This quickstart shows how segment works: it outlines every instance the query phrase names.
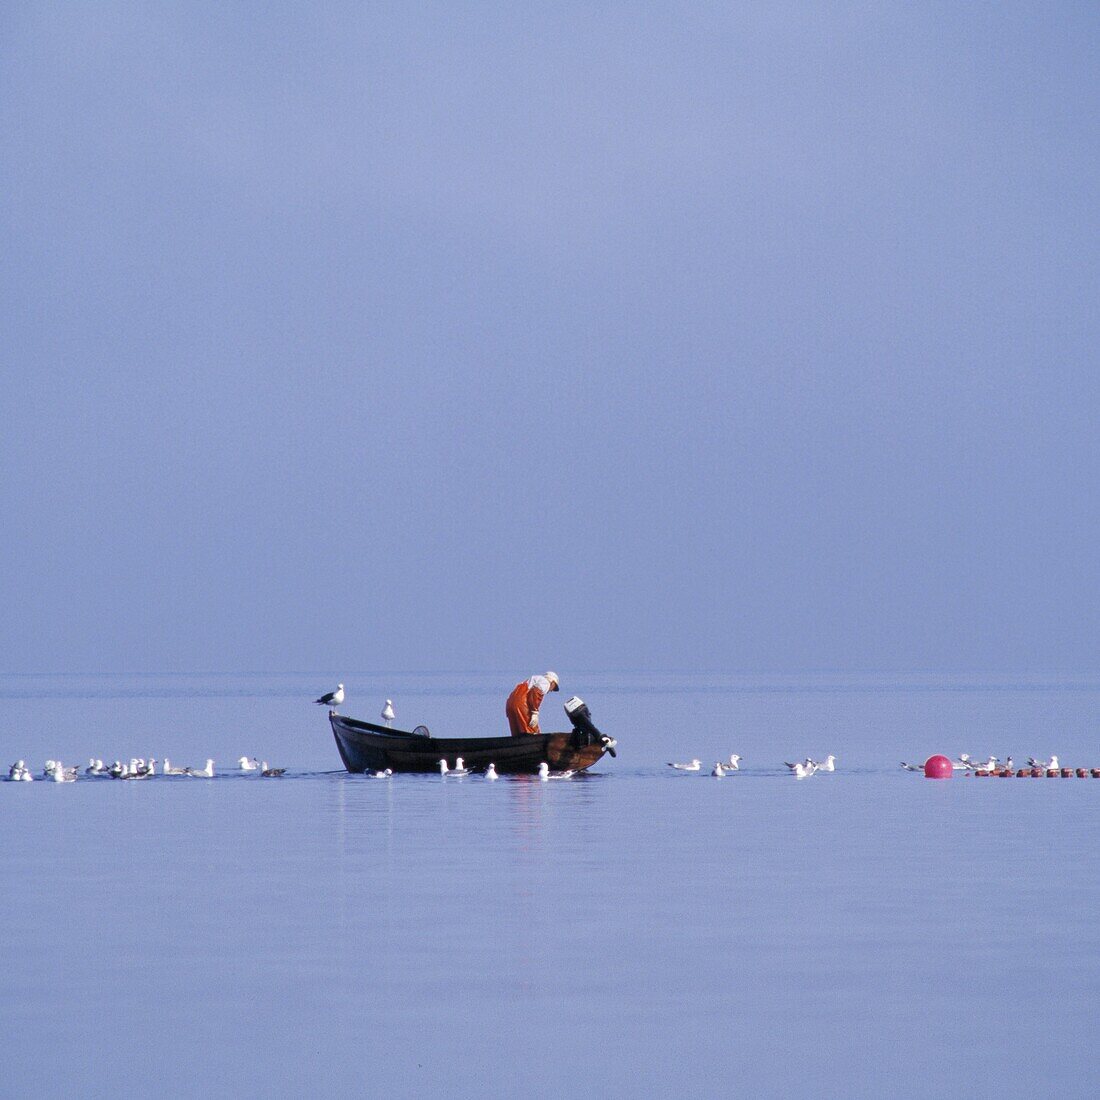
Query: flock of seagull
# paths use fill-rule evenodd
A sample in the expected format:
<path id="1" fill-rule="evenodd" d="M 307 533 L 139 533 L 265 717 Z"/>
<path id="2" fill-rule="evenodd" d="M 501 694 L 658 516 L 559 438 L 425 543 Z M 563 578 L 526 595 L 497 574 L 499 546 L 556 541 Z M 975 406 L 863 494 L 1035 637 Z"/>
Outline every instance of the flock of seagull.
<path id="1" fill-rule="evenodd" d="M 91 758 L 83 772 L 76 766 L 65 766 L 61 761 L 47 760 L 40 778 L 58 783 L 75 782 L 79 777 L 97 779 L 148 780 L 158 775 L 197 778 L 213 778 L 215 774 L 214 761 L 207 758 L 204 768 L 173 767 L 169 759 L 165 757 L 160 772 L 157 759 L 132 758 L 127 762 L 116 761 L 106 766 L 102 759 Z M 285 775 L 285 768 L 270 768 L 266 761 L 259 761 L 254 758 L 240 757 L 236 769 L 241 772 L 258 772 L 262 778 L 275 778 Z M 29 782 L 36 778 L 23 759 L 18 761 L 9 768 L 8 781 Z"/>
<path id="2" fill-rule="evenodd" d="M 785 765 L 795 777 L 800 779 L 807 778 L 819 772 L 834 772 L 836 765 L 836 756 L 830 753 L 823 761 L 817 761 L 809 757 L 795 763 L 785 762 Z M 715 762 L 710 773 L 711 776 L 721 778 L 730 773 L 740 770 L 741 756 L 737 754 L 731 754 L 726 762 Z M 702 767 L 700 759 L 694 758 L 688 762 L 668 762 L 668 766 L 680 772 L 699 772 Z"/>
<path id="3" fill-rule="evenodd" d="M 105 778 L 128 780 L 146 780 L 158 776 L 183 776 L 191 778 L 213 778 L 215 774 L 215 761 L 208 758 L 203 768 L 187 767 L 173 767 L 169 759 L 165 758 L 159 772 L 157 759 L 131 758 L 128 762 L 116 761 L 107 766 L 102 759 L 91 758 L 82 773 L 78 767 L 66 766 L 61 761 L 47 760 L 40 778 L 59 783 L 74 782 L 79 778 Z M 257 772 L 261 778 L 278 778 L 285 774 L 286 768 L 272 768 L 264 761 L 242 756 L 237 761 L 237 771 L 245 773 Z M 23 759 L 9 767 L 8 780 L 16 782 L 32 782 L 36 777 Z M 315 701 L 335 708 L 343 703 L 345 696 L 343 683 L 334 690 Z M 387 699 L 383 712 L 384 721 L 392 721 L 394 714 L 391 701 Z"/>
<path id="4" fill-rule="evenodd" d="M 991 754 L 987 761 L 974 761 L 968 753 L 960 753 L 958 757 L 951 761 L 954 771 L 987 771 L 1010 770 L 1015 766 L 1011 754 L 1003 760 Z M 1027 762 L 1029 767 L 1047 770 L 1057 770 L 1060 766 L 1058 756 L 1053 754 L 1047 761 L 1029 757 Z M 924 772 L 924 764 L 917 765 L 902 761 L 900 766 L 907 771 Z"/>

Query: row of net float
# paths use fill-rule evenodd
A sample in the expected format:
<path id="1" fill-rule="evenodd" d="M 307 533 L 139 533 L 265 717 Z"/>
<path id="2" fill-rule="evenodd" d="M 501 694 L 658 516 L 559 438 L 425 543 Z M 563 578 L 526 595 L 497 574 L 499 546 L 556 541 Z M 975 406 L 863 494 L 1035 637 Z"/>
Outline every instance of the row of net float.
<path id="1" fill-rule="evenodd" d="M 990 770 L 977 770 L 967 773 L 976 777 L 1026 777 L 1037 778 L 1041 777 L 1054 778 L 1100 778 L 1100 768 L 1067 768 L 1054 769 L 1026 768 L 1013 771 L 1008 769 Z"/>

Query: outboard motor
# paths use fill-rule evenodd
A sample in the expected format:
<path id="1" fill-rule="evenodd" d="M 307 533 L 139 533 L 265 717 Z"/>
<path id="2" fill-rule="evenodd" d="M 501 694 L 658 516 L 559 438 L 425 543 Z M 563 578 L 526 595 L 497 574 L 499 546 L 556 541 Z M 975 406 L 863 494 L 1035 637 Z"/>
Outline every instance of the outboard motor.
<path id="1" fill-rule="evenodd" d="M 574 733 L 574 738 L 578 745 L 602 744 L 612 757 L 616 756 L 614 739 L 602 734 L 592 722 L 588 706 L 579 697 L 573 696 L 564 705 L 565 711 L 573 727 Z"/>

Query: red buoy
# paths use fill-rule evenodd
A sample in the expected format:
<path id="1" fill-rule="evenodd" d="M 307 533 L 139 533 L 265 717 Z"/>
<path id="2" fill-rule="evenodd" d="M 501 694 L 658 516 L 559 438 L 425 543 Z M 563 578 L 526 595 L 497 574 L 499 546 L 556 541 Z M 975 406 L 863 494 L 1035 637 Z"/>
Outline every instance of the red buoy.
<path id="1" fill-rule="evenodd" d="M 1076 777 L 1083 778 L 1088 777 L 1088 771 L 1083 768 L 1077 768 L 1076 771 Z"/>
<path id="2" fill-rule="evenodd" d="M 1026 777 L 1031 774 L 1029 770 L 1025 769 L 1021 769 L 1016 772 L 1016 777 Z"/>
<path id="3" fill-rule="evenodd" d="M 1094 778 L 1100 778 L 1100 768 L 1092 768 L 1091 771 L 1091 776 Z"/>
<path id="4" fill-rule="evenodd" d="M 924 765 L 924 774 L 926 778 L 941 779 L 950 779 L 953 774 L 953 767 L 950 759 L 943 755 L 937 754 L 928 758 Z"/>
<path id="5" fill-rule="evenodd" d="M 1056 769 L 1049 769 L 1045 772 L 1047 777 L 1060 777 L 1060 770 Z"/>
<path id="6" fill-rule="evenodd" d="M 1031 777 L 1043 777 L 1043 771 L 1038 768 L 1032 768 L 1030 772 Z"/>

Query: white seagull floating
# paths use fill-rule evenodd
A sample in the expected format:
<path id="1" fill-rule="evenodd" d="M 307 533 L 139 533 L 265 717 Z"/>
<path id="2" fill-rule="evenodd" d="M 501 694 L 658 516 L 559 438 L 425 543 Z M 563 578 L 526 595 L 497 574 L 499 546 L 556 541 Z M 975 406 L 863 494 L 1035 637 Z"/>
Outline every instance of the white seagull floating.
<path id="1" fill-rule="evenodd" d="M 806 764 L 813 764 L 816 771 L 835 772 L 835 765 L 836 759 L 834 754 L 829 754 L 823 762 L 819 762 L 807 759 Z"/>
<path id="2" fill-rule="evenodd" d="M 17 782 L 23 781 L 34 782 L 34 777 L 27 767 L 24 760 L 19 760 L 9 768 L 9 780 Z"/>
<path id="3" fill-rule="evenodd" d="M 185 768 L 172 767 L 168 758 L 165 757 L 163 773 L 165 775 L 183 775 L 187 772 Z"/>
<path id="4" fill-rule="evenodd" d="M 214 774 L 214 761 L 211 759 L 207 759 L 205 768 L 201 769 L 185 768 L 183 773 L 192 777 L 211 778 Z"/>
<path id="5" fill-rule="evenodd" d="M 539 764 L 538 773 L 539 779 L 543 781 L 552 780 L 560 780 L 571 779 L 574 774 L 573 770 L 551 773 L 549 769 L 549 765 L 544 761 Z"/>
<path id="6" fill-rule="evenodd" d="M 734 771 L 739 770 L 739 765 L 742 758 L 739 754 L 730 754 L 728 763 L 723 765 L 724 769 L 728 771 Z"/>
<path id="7" fill-rule="evenodd" d="M 254 758 L 249 758 L 242 756 L 238 761 L 239 770 L 247 772 L 258 770 L 259 762 Z"/>
<path id="8" fill-rule="evenodd" d="M 720 762 L 715 762 L 711 775 L 715 777 L 724 777 L 726 773 L 727 767 Z M 730 770 L 734 770 L 732 767 Z"/>
<path id="9" fill-rule="evenodd" d="M 385 705 L 381 713 L 382 719 L 389 725 L 394 720 L 395 716 L 392 700 L 386 698 Z"/>
<path id="10" fill-rule="evenodd" d="M 970 755 L 966 753 L 960 753 L 957 759 L 952 761 L 952 766 L 953 770 L 969 770 L 973 769 L 974 765 L 971 760 Z"/>
<path id="11" fill-rule="evenodd" d="M 1037 760 L 1029 757 L 1028 762 L 1031 767 L 1052 770 L 1056 770 L 1060 767 L 1057 755 L 1052 755 L 1049 761 L 1045 761 Z"/>
<path id="12" fill-rule="evenodd" d="M 495 768 L 495 764 L 490 761 L 485 773 L 485 778 L 488 780 L 495 780 L 498 778 L 498 774 Z"/>
<path id="13" fill-rule="evenodd" d="M 900 766 L 904 769 L 915 772 L 923 772 L 923 766 L 911 764 L 903 761 Z"/>
<path id="14" fill-rule="evenodd" d="M 812 763 L 799 762 L 792 764 L 786 761 L 786 765 L 797 778 L 801 779 L 814 775 L 817 766 Z"/>
<path id="15" fill-rule="evenodd" d="M 344 687 L 343 683 L 339 683 L 336 690 L 325 694 L 315 700 L 315 704 L 328 706 L 335 709 L 342 705 L 345 699 Z"/>
<path id="16" fill-rule="evenodd" d="M 695 772 L 699 771 L 701 767 L 701 762 L 698 758 L 694 758 L 688 763 L 682 763 L 668 762 L 668 766 L 680 771 Z"/>
<path id="17" fill-rule="evenodd" d="M 392 769 L 388 768 L 376 771 L 372 773 L 366 773 L 377 779 L 381 779 L 390 778 L 393 773 Z"/>

